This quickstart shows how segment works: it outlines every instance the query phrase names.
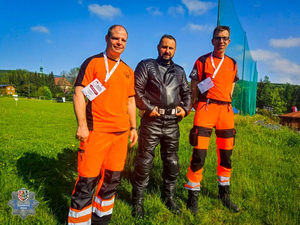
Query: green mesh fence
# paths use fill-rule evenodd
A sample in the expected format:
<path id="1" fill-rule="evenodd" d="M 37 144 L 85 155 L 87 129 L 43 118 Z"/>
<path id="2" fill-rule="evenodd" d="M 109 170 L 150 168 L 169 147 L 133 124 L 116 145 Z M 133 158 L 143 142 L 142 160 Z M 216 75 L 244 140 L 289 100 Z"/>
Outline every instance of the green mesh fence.
<path id="1" fill-rule="evenodd" d="M 248 44 L 246 33 L 243 28 L 240 22 L 234 7 L 232 0 L 219 0 L 218 21 L 218 25 L 225 25 L 230 27 L 231 31 L 230 37 L 231 41 L 230 44 L 226 50 L 226 55 L 230 56 L 236 60 L 238 65 L 238 71 L 240 79 L 236 84 L 232 103 L 235 108 L 239 110 L 240 114 L 245 115 L 255 115 L 256 105 L 257 80 L 258 74 L 256 66 L 256 62 L 252 58 Z"/>

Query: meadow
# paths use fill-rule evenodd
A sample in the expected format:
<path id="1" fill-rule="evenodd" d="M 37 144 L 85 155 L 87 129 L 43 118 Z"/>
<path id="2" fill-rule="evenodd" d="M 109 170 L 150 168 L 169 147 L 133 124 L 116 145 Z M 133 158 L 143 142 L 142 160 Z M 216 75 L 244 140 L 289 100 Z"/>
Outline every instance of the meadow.
<path id="1" fill-rule="evenodd" d="M 232 213 L 221 204 L 217 197 L 218 193 L 216 171 L 217 160 L 216 151 L 215 136 L 213 132 L 205 164 L 203 179 L 199 201 L 199 213 L 192 215 L 186 208 L 187 192 L 183 187 L 186 181 L 186 174 L 193 148 L 188 144 L 188 135 L 193 123 L 193 112 L 180 122 L 180 130 L 181 134 L 179 156 L 181 168 L 178 180 L 176 197 L 183 210 L 182 214 L 176 216 L 170 213 L 161 201 L 160 196 L 162 166 L 158 147 L 156 151 L 156 158 L 150 176 L 150 184 L 147 190 L 144 204 L 146 215 L 144 219 L 136 219 L 131 216 L 131 180 L 134 161 L 138 146 L 129 149 L 122 182 L 118 189 L 113 216 L 110 224 L 167 224 L 171 225 L 210 224 L 300 224 L 300 134 L 285 127 L 274 129 L 270 126 L 263 126 L 264 123 L 273 123 L 266 118 L 258 115 L 252 117 L 236 115 L 236 140 L 232 158 L 233 164 L 233 171 L 231 181 L 231 198 L 242 210 L 238 213 Z M 77 125 L 73 110 L 72 103 L 56 103 L 55 101 L 37 100 L 19 98 L 17 105 L 14 98 L 0 97 L 0 224 L 9 225 L 24 224 L 28 225 L 37 224 L 66 224 L 71 195 L 77 175 L 76 166 L 78 142 L 75 138 Z M 7 204 L 12 198 L 11 193 L 19 190 L 25 188 L 36 194 L 39 205 L 34 216 L 29 215 L 24 221 L 18 216 L 12 216 L 12 208 Z"/>

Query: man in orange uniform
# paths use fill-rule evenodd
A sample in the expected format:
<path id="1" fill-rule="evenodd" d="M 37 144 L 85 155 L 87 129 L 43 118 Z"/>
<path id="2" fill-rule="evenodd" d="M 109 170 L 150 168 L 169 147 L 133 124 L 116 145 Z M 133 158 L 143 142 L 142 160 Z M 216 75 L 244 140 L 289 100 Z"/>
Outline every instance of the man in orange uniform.
<path id="1" fill-rule="evenodd" d="M 110 27 L 105 38 L 107 44 L 105 52 L 93 56 L 87 59 L 82 65 L 75 82 L 74 105 L 74 109 L 78 123 L 78 127 L 76 135 L 77 139 L 81 141 L 78 154 L 78 173 L 79 173 L 71 199 L 71 205 L 68 218 L 68 224 L 108 224 L 112 214 L 114 203 L 116 189 L 121 180 L 121 175 L 125 162 L 127 153 L 128 137 L 130 135 L 131 148 L 137 142 L 136 119 L 136 110 L 134 84 L 134 74 L 131 68 L 126 65 L 120 58 L 125 48 L 128 35 L 126 30 L 123 26 L 117 25 Z M 96 185 L 98 185 L 94 198 L 93 197 Z M 85 101 L 85 96 L 89 99 L 86 105 Z"/>
<path id="2" fill-rule="evenodd" d="M 194 146 L 191 162 L 187 174 L 188 182 L 184 187 L 189 190 L 187 208 L 194 213 L 198 212 L 198 194 L 200 190 L 200 183 L 202 179 L 203 168 L 209 144 L 211 134 L 214 127 L 217 138 L 217 147 L 218 163 L 217 170 L 219 189 L 219 195 L 224 206 L 236 212 L 240 211 L 239 207 L 230 201 L 229 194 L 229 190 L 231 171 L 231 157 L 234 144 L 235 135 L 234 122 L 234 114 L 231 104 L 235 83 L 239 79 L 237 73 L 237 65 L 235 60 L 225 55 L 225 50 L 230 42 L 230 28 L 226 26 L 217 26 L 213 33 L 212 43 L 214 47 L 214 51 L 198 58 L 190 75 L 191 80 L 192 102 L 196 111 L 194 121 L 194 127 L 190 133 L 195 135 L 195 143 L 190 143 Z"/>

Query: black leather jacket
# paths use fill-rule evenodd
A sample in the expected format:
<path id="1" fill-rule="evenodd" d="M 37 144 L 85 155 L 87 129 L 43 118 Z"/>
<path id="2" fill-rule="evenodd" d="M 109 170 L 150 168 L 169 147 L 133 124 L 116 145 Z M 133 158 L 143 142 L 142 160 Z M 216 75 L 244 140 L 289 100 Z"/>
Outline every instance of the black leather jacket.
<path id="1" fill-rule="evenodd" d="M 145 116 L 149 115 L 153 110 L 156 106 L 163 109 L 173 109 L 178 106 L 181 106 L 186 112 L 186 117 L 190 111 L 191 105 L 191 92 L 187 80 L 186 75 L 183 68 L 175 64 L 171 60 L 171 63 L 166 71 L 161 67 L 165 67 L 166 65 L 158 59 L 147 59 L 141 61 L 137 66 L 134 73 L 135 77 L 136 104 L 138 108 L 145 111 Z M 166 119 L 172 119 L 176 118 L 176 115 L 164 115 L 163 117 Z"/>

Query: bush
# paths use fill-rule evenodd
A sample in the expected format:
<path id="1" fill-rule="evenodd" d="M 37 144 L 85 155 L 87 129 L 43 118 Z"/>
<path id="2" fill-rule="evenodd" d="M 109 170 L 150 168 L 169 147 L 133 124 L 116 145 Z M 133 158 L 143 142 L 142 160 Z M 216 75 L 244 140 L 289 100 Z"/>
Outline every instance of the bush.
<path id="1" fill-rule="evenodd" d="M 50 90 L 47 86 L 42 86 L 44 87 L 40 87 L 37 92 L 38 96 L 45 96 L 45 99 L 48 100 L 52 100 L 52 94 Z"/>
<path id="2" fill-rule="evenodd" d="M 266 116 L 270 118 L 272 117 L 272 112 L 269 111 L 265 109 L 260 109 L 256 112 L 259 114 L 262 114 L 260 115 Z"/>
<path id="3" fill-rule="evenodd" d="M 56 98 L 66 97 L 64 96 L 66 95 L 62 92 L 60 92 L 56 94 Z"/>

